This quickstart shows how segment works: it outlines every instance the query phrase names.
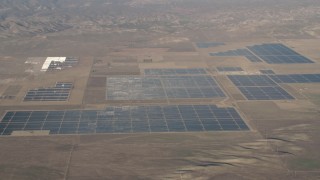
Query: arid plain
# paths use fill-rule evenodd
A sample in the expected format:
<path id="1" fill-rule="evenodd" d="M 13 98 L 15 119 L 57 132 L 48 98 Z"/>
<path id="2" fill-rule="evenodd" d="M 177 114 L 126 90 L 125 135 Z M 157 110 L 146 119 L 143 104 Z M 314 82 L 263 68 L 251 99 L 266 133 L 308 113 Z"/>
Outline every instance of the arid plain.
<path id="1" fill-rule="evenodd" d="M 320 54 L 320 24 L 318 20 L 320 15 L 320 2 L 315 0 L 300 1 L 296 0 L 245 0 L 208 1 L 204 0 L 68 0 L 64 1 L 56 0 L 2 0 L 0 4 L 0 135 L 0 179 L 180 179 L 320 179 L 320 173 L 320 120 Z M 22 124 L 11 119 L 6 123 L 8 112 L 54 111 L 59 112 L 89 110 L 102 112 L 111 107 L 121 108 L 123 112 L 129 107 L 149 107 L 153 106 L 171 107 L 180 106 L 215 106 L 219 108 L 230 108 L 236 111 L 249 129 L 229 129 L 207 130 L 202 123 L 203 131 L 192 131 L 185 125 L 185 132 L 171 130 L 167 123 L 167 132 L 153 132 L 149 123 L 149 132 L 117 131 L 98 133 L 98 122 L 88 122 L 87 126 L 93 131 L 80 132 L 80 122 L 77 130 L 70 133 L 51 132 L 43 126 L 36 128 L 27 128 L 30 117 L 20 130 L 14 129 L 7 134 L 10 125 Z M 179 93 L 171 95 L 163 84 L 168 74 L 160 76 L 161 86 L 150 86 L 164 88 L 165 96 L 150 97 L 149 90 L 143 95 L 135 94 L 138 85 L 131 82 L 110 84 L 110 79 L 123 77 L 148 78 L 147 71 L 151 69 L 165 70 L 172 69 L 199 69 L 204 71 L 199 74 L 176 74 L 177 77 L 196 78 L 205 76 L 213 80 L 224 95 L 206 97 L 201 89 L 203 97 L 192 97 L 189 91 L 191 87 L 180 87 L 179 82 L 176 89 L 188 92 L 188 97 L 178 97 Z M 231 80 L 231 76 L 262 76 L 272 80 L 272 88 L 279 87 L 287 93 L 290 98 L 251 99 Z M 258 56 L 250 47 L 265 44 L 281 44 L 296 53 L 312 61 L 312 63 L 270 63 L 264 58 L 277 55 L 272 54 Z M 26 100 L 26 96 L 30 90 L 52 87 L 58 82 L 73 83 L 66 101 L 42 101 Z M 67 66 L 57 63 L 58 68 L 45 71 L 41 70 L 47 57 L 74 57 L 78 60 L 73 66 Z M 259 70 L 272 70 L 275 75 L 315 75 L 314 79 L 305 82 L 299 79 L 295 82 L 279 82 Z M 258 58 L 259 62 L 250 61 L 245 55 L 233 53 L 244 49 Z M 236 71 L 220 71 L 221 67 L 241 67 Z M 116 90 L 112 85 L 125 88 Z M 229 55 L 216 54 L 229 51 Z M 153 76 L 155 83 L 159 76 Z"/>

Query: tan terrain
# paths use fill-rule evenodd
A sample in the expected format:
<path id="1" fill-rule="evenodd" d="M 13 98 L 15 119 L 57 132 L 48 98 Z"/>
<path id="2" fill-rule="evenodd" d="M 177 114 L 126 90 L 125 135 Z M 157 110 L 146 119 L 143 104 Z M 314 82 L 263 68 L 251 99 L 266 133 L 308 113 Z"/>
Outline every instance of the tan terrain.
<path id="1" fill-rule="evenodd" d="M 266 1 L 254 0 L 211 0 L 64 0 L 1 0 L 0 8 L 0 121 L 8 111 L 103 110 L 109 107 L 168 105 L 216 105 L 220 107 L 232 107 L 238 112 L 250 130 L 245 131 L 159 132 L 123 133 L 53 134 L 49 135 L 50 131 L 15 131 L 10 135 L 0 135 L 0 179 L 177 179 L 320 179 L 320 83 L 277 83 L 281 87 L 292 96 L 295 100 L 248 100 L 227 76 L 230 75 L 261 75 L 260 70 L 269 69 L 278 74 L 320 74 L 320 25 L 319 21 L 320 9 L 320 1 L 316 0 L 270 0 Z M 204 98 L 177 98 L 109 100 L 108 95 L 108 78 L 123 76 L 145 77 L 145 69 L 167 69 L 169 68 L 187 69 L 194 68 L 203 68 L 208 75 L 214 78 L 226 97 Z M 265 62 L 254 63 L 242 56 L 210 56 L 209 53 L 225 52 L 263 43 L 281 43 L 313 61 L 315 63 L 291 64 L 269 64 Z M 72 82 L 73 86 L 67 101 L 23 101 L 29 90 L 54 86 L 56 82 Z M 80 60 L 76 65 L 58 70 L 42 72 L 41 68 L 47 57 L 76 57 Z M 244 71 L 228 72 L 218 71 L 216 67 L 241 67 Z M 213 47 L 200 48 L 198 43 L 221 43 Z"/>

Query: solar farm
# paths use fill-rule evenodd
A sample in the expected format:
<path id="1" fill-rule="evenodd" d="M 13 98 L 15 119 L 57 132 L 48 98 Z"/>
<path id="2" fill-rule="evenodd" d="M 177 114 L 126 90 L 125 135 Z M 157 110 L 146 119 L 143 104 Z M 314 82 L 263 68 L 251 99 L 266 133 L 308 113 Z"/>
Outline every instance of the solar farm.
<path id="1" fill-rule="evenodd" d="M 294 64 L 309 63 L 313 63 L 313 61 L 282 44 L 272 43 L 268 44 L 256 45 L 251 46 L 247 46 L 246 49 L 229 50 L 229 51 L 213 53 L 208 53 L 212 56 L 243 56 L 245 57 L 252 62 L 262 62 L 262 60 L 269 64 Z"/>
<path id="2" fill-rule="evenodd" d="M 254 165 L 260 161 L 260 156 L 277 157 L 272 161 L 278 161 L 278 156 L 285 157 L 292 152 L 299 155 L 292 142 L 296 142 L 294 138 L 307 138 L 303 136 L 282 136 L 282 130 L 286 133 L 296 132 L 303 133 L 306 128 L 310 132 L 315 132 L 314 126 L 307 126 L 308 123 L 318 123 L 319 118 L 320 60 L 315 54 L 307 55 L 299 45 L 293 50 L 289 44 L 247 42 L 243 43 L 203 43 L 193 42 L 192 44 L 198 52 L 167 52 L 156 48 L 138 51 L 129 48 L 119 52 L 113 52 L 104 57 L 83 57 L 79 58 L 67 57 L 58 57 L 25 58 L 14 63 L 21 63 L 21 67 L 25 67 L 8 85 L 0 84 L 0 96 L 9 98 L 0 98 L 0 140 L 7 141 L 13 138 L 22 144 L 31 142 L 32 146 L 40 146 L 32 139 L 36 138 L 41 144 L 53 143 L 50 147 L 53 154 L 58 149 L 71 156 L 70 151 L 86 158 L 94 156 L 95 161 L 100 159 L 102 163 L 109 162 L 108 155 L 97 157 L 101 153 L 118 152 L 121 146 L 120 155 L 112 155 L 119 158 L 112 162 L 121 161 L 122 153 L 129 157 L 128 151 L 144 161 L 147 157 L 145 153 L 154 158 L 156 152 L 161 154 L 163 149 L 172 148 L 172 154 L 164 155 L 171 159 L 177 154 L 183 156 L 183 162 L 189 158 L 194 158 L 201 166 L 207 162 L 208 154 L 216 154 L 212 161 L 220 158 L 221 162 L 228 163 L 233 155 L 245 162 L 248 157 L 254 159 Z M 199 161 L 197 156 L 203 152 Z M 279 148 L 279 152 L 273 149 L 273 147 Z M 148 55 L 140 56 L 140 52 Z M 158 157 L 150 161 L 158 161 Z M 46 151 L 50 150 L 40 145 Z M 71 159 L 72 164 L 77 160 Z"/>
<path id="3" fill-rule="evenodd" d="M 43 64 L 41 71 L 51 71 L 60 70 L 74 66 L 76 66 L 78 63 L 79 59 L 76 57 L 47 57 L 45 62 Z"/>
<path id="4" fill-rule="evenodd" d="M 23 131 L 30 130 L 49 131 L 49 134 L 64 134 L 111 133 L 158 132 L 177 132 L 210 131 L 230 131 L 249 130 L 248 126 L 246 125 L 241 117 L 234 108 L 219 108 L 213 105 L 181 105 L 179 106 L 138 106 L 108 107 L 105 111 L 83 110 L 61 111 L 25 111 L 7 112 L 1 123 L 1 135 L 9 135 L 14 131 Z"/>
<path id="5" fill-rule="evenodd" d="M 106 98 L 112 100 L 137 100 L 150 99 L 187 98 L 208 98 L 225 97 L 225 95 L 219 86 L 213 78 L 209 76 L 166 76 L 152 77 L 146 76 L 144 77 L 111 77 L 107 78 L 107 93 Z"/>
<path id="6" fill-rule="evenodd" d="M 0 0 L 0 180 L 320 180 L 320 0 Z"/>
<path id="7" fill-rule="evenodd" d="M 249 46 L 248 49 L 262 59 L 267 63 L 272 64 L 281 64 L 300 63 L 314 63 L 311 60 L 287 47 L 282 44 L 261 44 L 263 45 L 259 45 Z"/>
<path id="8" fill-rule="evenodd" d="M 245 76 L 239 75 L 228 75 L 229 79 L 235 84 L 248 100 L 269 100 L 294 99 L 294 97 L 292 96 L 287 92 L 279 86 L 267 76 L 261 75 L 247 75 L 249 76 L 243 75 Z"/>
<path id="9" fill-rule="evenodd" d="M 68 82 L 57 82 L 55 86 L 56 87 L 43 88 L 33 89 L 28 91 L 24 99 L 24 101 L 67 101 L 70 94 L 70 92 L 73 86 L 72 83 Z"/>
<path id="10" fill-rule="evenodd" d="M 70 57 L 49 57 L 42 59 L 28 59 L 29 64 L 40 64 L 37 67 L 44 84 L 46 77 L 56 76 L 58 78 L 48 81 L 46 86 L 39 84 L 33 83 L 32 88 L 22 87 L 20 91 L 10 96 L 18 96 L 15 100 L 23 105 L 28 106 L 28 110 L 24 109 L 10 109 L 3 111 L 0 129 L 0 136 L 8 136 L 21 133 L 37 132 L 45 132 L 49 135 L 88 134 L 111 134 L 191 132 L 248 132 L 254 128 L 247 117 L 251 114 L 245 114 L 237 103 L 244 102 L 266 101 L 277 102 L 295 102 L 302 99 L 298 92 L 289 87 L 295 84 L 320 84 L 320 75 L 318 70 L 313 73 L 283 73 L 274 66 L 268 67 L 272 64 L 316 64 L 312 60 L 282 44 L 276 43 L 263 43 L 259 45 L 247 44 L 245 48 L 212 53 L 213 49 L 229 45 L 225 43 L 206 42 L 208 43 L 194 43 L 198 48 L 209 53 L 209 57 L 221 58 L 236 57 L 244 57 L 248 60 L 238 64 L 233 61 L 223 64 L 218 61 L 209 60 L 207 66 L 195 67 L 184 67 L 178 64 L 168 67 L 157 67 L 157 65 L 165 64 L 165 61 L 156 63 L 144 64 L 144 60 L 135 65 L 139 71 L 130 73 L 108 72 L 112 69 L 117 69 L 121 63 L 128 64 L 133 69 L 134 65 L 128 60 L 115 61 L 108 58 L 100 60 L 98 64 L 91 60 L 80 62 L 80 58 Z M 54 103 L 55 109 L 50 109 L 50 105 L 45 108 L 36 109 L 47 103 Z M 86 72 L 85 78 L 76 78 L 77 72 Z M 99 106 L 99 108 L 85 109 L 86 106 Z M 5 100 L 10 104 L 10 99 Z"/>

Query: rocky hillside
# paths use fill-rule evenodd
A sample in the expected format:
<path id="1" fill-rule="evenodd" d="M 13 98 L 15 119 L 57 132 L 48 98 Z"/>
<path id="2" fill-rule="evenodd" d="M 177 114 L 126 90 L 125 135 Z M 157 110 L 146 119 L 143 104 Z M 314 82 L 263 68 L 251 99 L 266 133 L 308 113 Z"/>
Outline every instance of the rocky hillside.
<path id="1" fill-rule="evenodd" d="M 51 34 L 67 31 L 74 33 L 85 32 L 97 32 L 131 30 L 138 30 L 168 33 L 178 32 L 187 29 L 195 30 L 201 28 L 212 28 L 227 32 L 234 32 L 246 30 L 252 32 L 260 31 L 266 33 L 282 36 L 289 32 L 290 35 L 301 34 L 306 34 L 317 37 L 320 36 L 320 27 L 318 21 L 320 17 L 320 1 L 316 0 L 307 0 L 303 1 L 295 0 L 285 0 L 280 2 L 276 0 L 265 1 L 259 0 L 227 0 L 223 1 L 217 0 L 170 0 L 172 1 L 164 0 L 0 0 L 0 38 L 23 37 Z"/>

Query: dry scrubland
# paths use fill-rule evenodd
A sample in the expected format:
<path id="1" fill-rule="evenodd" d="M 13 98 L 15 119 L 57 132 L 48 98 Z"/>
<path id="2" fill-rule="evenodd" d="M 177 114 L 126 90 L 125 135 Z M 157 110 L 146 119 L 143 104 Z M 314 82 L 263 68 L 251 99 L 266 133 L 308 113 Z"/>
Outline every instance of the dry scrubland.
<path id="1" fill-rule="evenodd" d="M 0 99 L 0 117 L 10 110 L 57 110 L 80 109 L 104 109 L 109 106 L 140 105 L 212 104 L 222 107 L 235 107 L 250 127 L 250 131 L 234 132 L 139 133 L 119 134 L 63 135 L 19 134 L 23 136 L 0 136 L 0 176 L 4 179 L 173 179 L 319 179 L 320 175 L 319 133 L 320 105 L 320 83 L 296 84 L 279 85 L 296 98 L 294 100 L 248 101 L 227 77 L 228 73 L 217 72 L 216 66 L 239 66 L 245 71 L 234 74 L 260 74 L 260 69 L 271 69 L 278 74 L 287 74 L 320 73 L 320 26 L 319 22 L 320 4 L 319 0 L 284 0 L 280 1 L 240 0 L 213 1 L 199 0 L 92 0 L 1 0 L 0 6 L 0 97 L 13 97 Z M 207 73 L 215 78 L 227 97 L 206 99 L 172 99 L 111 101 L 106 99 L 106 77 L 121 75 L 143 75 L 144 70 L 149 68 L 205 68 Z M 211 57 L 208 53 L 226 51 L 263 43 L 281 43 L 313 60 L 314 64 L 282 64 L 252 63 L 244 57 Z M 52 86 L 58 81 L 73 82 L 74 86 L 67 102 L 24 102 L 23 98 L 29 89 Z M 40 72 L 43 61 L 47 56 L 79 56 L 79 62 L 76 66 L 58 71 Z M 195 44 L 199 42 L 224 42 L 225 45 L 207 48 L 198 48 Z M 25 64 L 28 59 L 35 63 Z"/>

